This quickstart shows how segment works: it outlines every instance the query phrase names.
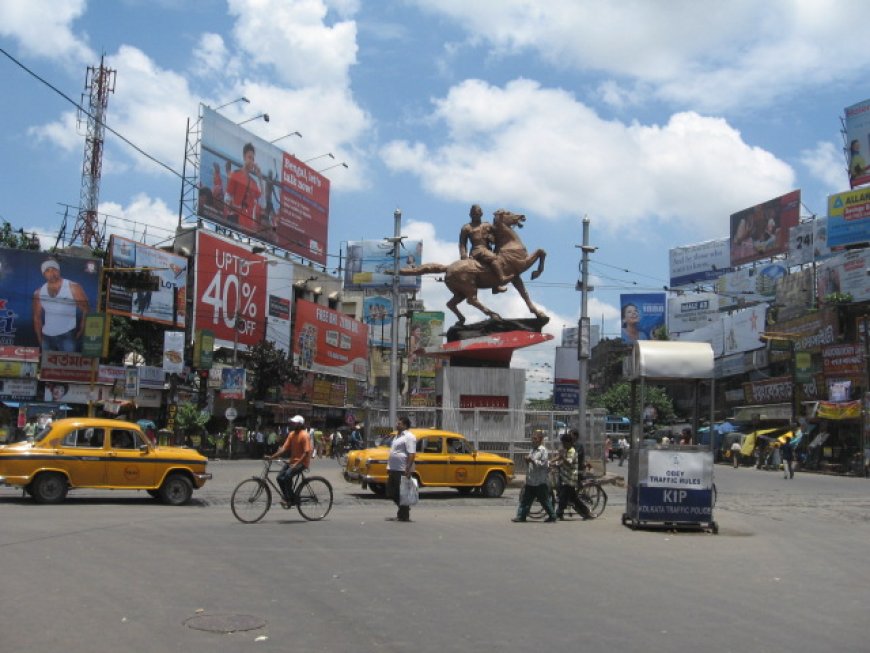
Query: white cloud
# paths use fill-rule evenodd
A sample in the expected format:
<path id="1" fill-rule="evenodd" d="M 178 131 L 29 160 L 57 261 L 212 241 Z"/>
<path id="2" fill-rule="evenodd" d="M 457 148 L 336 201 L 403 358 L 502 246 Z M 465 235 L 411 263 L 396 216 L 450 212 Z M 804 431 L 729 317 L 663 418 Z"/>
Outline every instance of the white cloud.
<path id="1" fill-rule="evenodd" d="M 140 242 L 153 245 L 165 245 L 174 235 L 178 220 L 177 210 L 170 209 L 162 199 L 150 197 L 144 194 L 136 194 L 126 206 L 113 202 L 104 202 L 99 205 L 100 220 L 105 219 L 108 233 L 113 233 Z"/>
<path id="2" fill-rule="evenodd" d="M 603 229 L 623 231 L 649 227 L 649 219 L 689 227 L 688 238 L 710 238 L 722 235 L 722 219 L 737 207 L 748 206 L 793 189 L 795 180 L 794 170 L 766 150 L 749 146 L 726 121 L 689 112 L 674 114 L 665 125 L 627 124 L 602 118 L 566 91 L 543 88 L 534 81 L 519 79 L 498 88 L 479 80 L 468 80 L 452 88 L 445 97 L 436 100 L 431 120 L 447 134 L 445 143 L 434 150 L 421 142 L 393 141 L 381 149 L 381 157 L 392 170 L 415 174 L 431 194 L 454 201 L 476 196 L 484 203 L 502 205 L 552 218 L 587 214 L 599 218 Z"/>
<path id="3" fill-rule="evenodd" d="M 192 69 L 194 74 L 200 76 L 214 75 L 221 76 L 226 75 L 229 62 L 229 54 L 223 39 L 220 35 L 212 33 L 206 33 L 201 36 L 193 53 L 195 64 Z"/>
<path id="4" fill-rule="evenodd" d="M 328 26 L 326 22 L 328 7 L 322 0 L 299 0 L 293 3 L 282 0 L 229 0 L 229 12 L 237 18 L 233 33 L 238 44 L 256 64 L 271 66 L 282 81 L 295 86 L 348 86 L 348 68 L 357 61 L 356 24 L 352 21 L 340 21 Z M 354 10 L 354 2 L 339 2 L 332 5 L 346 12 Z"/>
<path id="5" fill-rule="evenodd" d="M 415 0 L 415 4 L 429 12 L 447 16 L 468 31 L 470 41 L 487 45 L 497 56 L 524 55 L 533 51 L 551 65 L 583 71 L 595 71 L 627 80 L 646 83 L 651 92 L 670 102 L 703 111 L 765 106 L 796 90 L 827 83 L 834 79 L 859 81 L 870 63 L 870 51 L 863 46 L 865 25 L 870 21 L 870 5 L 860 0 L 818 4 L 801 0 L 735 0 L 723 3 L 676 0 L 664 3 L 633 0 L 611 3 L 577 0 L 549 0 L 545 4 L 523 0 Z"/>
<path id="6" fill-rule="evenodd" d="M 17 39 L 26 55 L 59 61 L 71 65 L 79 65 L 83 63 L 93 65 L 97 57 L 87 45 L 73 33 L 72 23 L 85 12 L 86 0 L 0 0 L 0 35 Z"/>
<path id="7" fill-rule="evenodd" d="M 812 176 L 821 181 L 831 193 L 841 191 L 848 186 L 848 176 L 846 168 L 846 163 L 842 148 L 830 142 L 818 142 L 814 148 L 802 150 L 800 157 L 801 163 L 805 166 Z M 806 197 L 803 202 L 809 203 Z"/>
<path id="8" fill-rule="evenodd" d="M 65 151 L 70 152 L 83 147 L 83 136 L 78 133 L 76 112 L 65 112 L 57 121 L 43 125 L 29 128 L 27 133 L 41 142 L 51 142 Z"/>

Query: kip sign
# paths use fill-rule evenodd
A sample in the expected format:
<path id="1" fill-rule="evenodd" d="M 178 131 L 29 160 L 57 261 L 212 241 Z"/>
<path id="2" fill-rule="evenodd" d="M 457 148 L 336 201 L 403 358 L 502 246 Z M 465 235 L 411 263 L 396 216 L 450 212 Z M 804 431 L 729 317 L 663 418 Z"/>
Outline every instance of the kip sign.
<path id="1" fill-rule="evenodd" d="M 640 468 L 639 485 L 638 516 L 641 520 L 691 522 L 710 519 L 712 512 L 712 455 L 707 451 L 660 450 L 648 452 L 645 469 Z"/>

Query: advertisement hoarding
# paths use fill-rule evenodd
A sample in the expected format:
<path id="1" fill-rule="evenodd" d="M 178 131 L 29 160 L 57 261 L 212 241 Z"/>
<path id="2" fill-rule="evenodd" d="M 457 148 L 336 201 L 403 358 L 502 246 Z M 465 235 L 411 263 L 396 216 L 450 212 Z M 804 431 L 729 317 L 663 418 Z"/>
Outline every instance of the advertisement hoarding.
<path id="1" fill-rule="evenodd" d="M 669 250 L 670 286 L 675 287 L 714 280 L 726 272 L 730 271 L 730 242 L 729 238 L 725 238 L 692 245 L 676 247 Z"/>
<path id="2" fill-rule="evenodd" d="M 264 339 L 274 342 L 277 348 L 289 353 L 290 315 L 289 309 L 292 299 L 292 266 L 281 260 L 253 253 L 246 247 L 200 230 L 197 234 L 194 299 L 194 329 L 207 330 L 214 334 L 214 344 L 218 347 L 233 348 L 235 339 L 240 352 Z M 238 317 L 238 328 L 234 330 L 234 320 Z"/>
<path id="3" fill-rule="evenodd" d="M 846 138 L 846 153 L 849 179 L 851 188 L 865 184 L 870 183 L 870 168 L 867 163 L 870 159 L 870 100 L 865 100 L 846 108 L 844 122 Z"/>
<path id="4" fill-rule="evenodd" d="M 719 304 L 719 297 L 714 293 L 691 293 L 668 298 L 668 329 L 670 333 L 675 333 L 689 331 L 696 329 L 710 321 L 718 314 Z"/>
<path id="5" fill-rule="evenodd" d="M 870 300 L 870 277 L 866 272 L 870 263 L 870 251 L 862 249 L 841 252 L 822 262 L 817 267 L 816 282 L 817 298 L 823 302 L 831 295 L 848 293 L 855 302 Z"/>
<path id="6" fill-rule="evenodd" d="M 322 265 L 326 263 L 330 183 L 327 178 L 286 152 L 258 137 L 204 105 L 201 109 L 202 124 L 197 213 L 204 218 L 304 257 Z"/>
<path id="7" fill-rule="evenodd" d="M 99 259 L 54 255 L 34 251 L 0 248 L 0 345 L 32 346 L 54 351 L 80 352 L 86 315 L 98 305 L 98 287 L 101 265 Z"/>
<path id="8" fill-rule="evenodd" d="M 828 217 L 820 217 L 813 220 L 804 222 L 792 228 L 789 235 L 789 248 L 788 259 L 790 265 L 801 265 L 811 263 L 827 257 L 831 254 L 831 248 L 828 244 Z"/>
<path id="9" fill-rule="evenodd" d="M 800 191 L 796 190 L 758 205 L 740 211 L 730 216 L 730 260 L 732 267 L 786 253 L 789 246 L 789 230 L 799 224 Z"/>
<path id="10" fill-rule="evenodd" d="M 745 304 L 770 300 L 775 296 L 777 282 L 788 274 L 788 266 L 784 263 L 775 262 L 759 267 L 745 268 L 728 273 L 717 279 L 715 291 L 719 298 L 719 308 L 724 309 L 741 306 Z"/>
<path id="11" fill-rule="evenodd" d="M 294 364 L 304 371 L 323 373 L 364 381 L 367 377 L 368 339 L 368 326 L 342 313 L 314 303 L 299 299 L 296 304 L 296 315 L 293 352 Z"/>
<path id="12" fill-rule="evenodd" d="M 424 356 L 420 354 L 426 347 L 438 346 L 443 342 L 442 334 L 445 316 L 443 312 L 414 312 L 411 319 L 410 342 L 408 357 L 408 375 L 418 377 L 434 377 L 440 366 L 440 362 L 438 358 L 430 356 Z"/>
<path id="13" fill-rule="evenodd" d="M 621 332 L 623 342 L 631 344 L 639 340 L 648 340 L 652 338 L 655 331 L 665 325 L 665 293 L 648 293 L 644 294 L 620 294 L 621 314 Z"/>
<path id="14" fill-rule="evenodd" d="M 107 311 L 110 313 L 175 326 L 180 328 L 185 326 L 185 311 L 187 291 L 187 258 L 118 236 L 112 235 L 109 242 L 110 268 L 155 268 L 149 273 L 159 279 L 159 288 L 155 291 L 130 290 L 117 282 L 111 273 L 107 273 L 108 281 Z"/>
<path id="15" fill-rule="evenodd" d="M 392 288 L 394 262 L 393 243 L 383 240 L 373 241 L 351 241 L 347 243 L 344 288 L 352 290 L 383 289 Z M 399 268 L 421 264 L 422 250 L 422 242 L 409 240 L 401 242 L 399 256 Z M 399 276 L 399 289 L 408 292 L 420 291 L 421 286 L 421 276 Z"/>
<path id="16" fill-rule="evenodd" d="M 369 326 L 370 341 L 371 346 L 390 348 L 392 340 L 392 301 L 390 297 L 376 295 L 363 298 L 363 322 Z M 399 316 L 397 334 L 399 351 L 405 351 L 405 337 L 407 333 L 407 317 Z"/>
<path id="17" fill-rule="evenodd" d="M 862 189 L 830 195 L 828 199 L 828 226 L 827 243 L 831 247 L 870 242 L 870 189 Z"/>

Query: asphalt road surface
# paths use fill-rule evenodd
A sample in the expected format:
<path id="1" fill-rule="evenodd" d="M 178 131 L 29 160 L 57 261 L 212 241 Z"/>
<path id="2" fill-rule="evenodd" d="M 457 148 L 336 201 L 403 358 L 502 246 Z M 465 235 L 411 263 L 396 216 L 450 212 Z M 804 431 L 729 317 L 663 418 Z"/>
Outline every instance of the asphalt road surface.
<path id="1" fill-rule="evenodd" d="M 316 460 L 313 472 L 330 477 L 337 491 L 332 513 L 322 523 L 305 522 L 297 512 L 274 507 L 259 525 L 236 522 L 228 506 L 233 485 L 260 470 L 253 460 L 210 463 L 214 477 L 188 507 L 163 507 L 143 493 L 77 491 L 59 506 L 38 506 L 9 487 L 0 491 L 0 652 L 205 651 L 380 652 L 505 651 L 720 652 L 870 651 L 867 619 L 870 602 L 870 480 L 803 474 L 785 481 L 780 473 L 716 466 L 718 501 L 714 514 L 720 533 L 632 530 L 621 525 L 626 492 L 609 486 L 610 502 L 601 520 L 511 524 L 519 489 L 511 486 L 502 498 L 460 497 L 456 492 L 423 490 L 410 524 L 384 520 L 396 513 L 393 505 L 341 480 L 336 463 Z"/>

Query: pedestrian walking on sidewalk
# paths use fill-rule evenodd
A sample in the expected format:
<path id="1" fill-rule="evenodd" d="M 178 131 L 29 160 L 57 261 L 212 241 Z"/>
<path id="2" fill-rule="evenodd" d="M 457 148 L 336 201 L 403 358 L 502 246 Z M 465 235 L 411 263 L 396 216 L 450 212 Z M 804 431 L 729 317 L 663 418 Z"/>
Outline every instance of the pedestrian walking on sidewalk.
<path id="1" fill-rule="evenodd" d="M 527 464 L 527 470 L 526 481 L 520 495 L 520 503 L 518 507 L 516 516 L 511 520 L 515 522 L 525 522 L 533 501 L 537 499 L 549 517 L 544 521 L 552 523 L 557 521 L 557 516 L 551 503 L 548 481 L 549 465 L 549 453 L 543 443 L 543 433 L 536 432 L 532 436 L 532 447 L 529 453 L 524 458 Z"/>
<path id="2" fill-rule="evenodd" d="M 785 441 L 780 448 L 781 450 L 781 456 L 783 463 L 784 478 L 789 479 L 793 479 L 794 475 L 793 463 L 794 459 L 794 449 L 791 436 L 786 436 Z M 798 425 L 793 425 L 796 430 Z"/>
<path id="3" fill-rule="evenodd" d="M 403 416 L 398 418 L 396 426 L 398 434 L 392 442 L 389 453 L 387 468 L 388 473 L 387 486 L 387 496 L 393 499 L 398 509 L 396 518 L 390 521 L 410 522 L 410 505 L 401 505 L 400 498 L 402 476 L 410 478 L 412 473 L 416 454 L 416 437 L 410 430 L 410 421 L 407 417 Z"/>

